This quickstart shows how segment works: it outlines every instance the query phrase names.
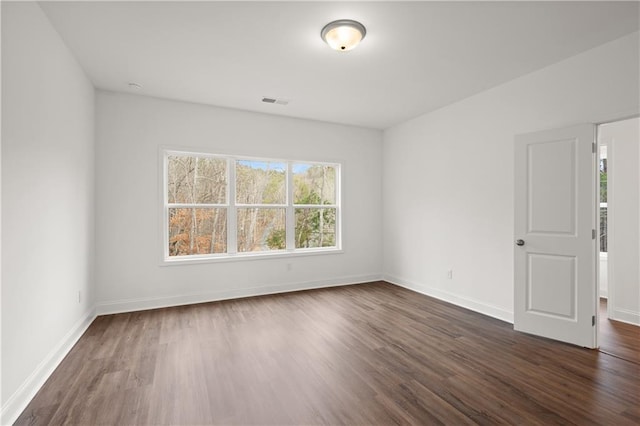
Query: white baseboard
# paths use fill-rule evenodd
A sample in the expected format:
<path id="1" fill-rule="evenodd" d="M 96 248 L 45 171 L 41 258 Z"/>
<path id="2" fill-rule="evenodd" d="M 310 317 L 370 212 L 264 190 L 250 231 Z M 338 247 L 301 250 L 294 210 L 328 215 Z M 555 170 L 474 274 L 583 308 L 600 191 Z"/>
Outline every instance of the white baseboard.
<path id="1" fill-rule="evenodd" d="M 612 310 L 610 310 L 610 315 L 609 319 L 626 323 L 638 326 L 640 326 L 640 313 L 625 309 L 619 308 L 615 308 Z"/>
<path id="2" fill-rule="evenodd" d="M 3 406 L 0 415 L 0 424 L 5 425 L 9 425 L 14 423 L 22 412 L 76 343 L 96 317 L 95 309 L 91 308 L 71 329 L 64 337 L 61 341 L 40 363 L 27 379 L 23 383 L 9 398 Z"/>
<path id="3" fill-rule="evenodd" d="M 349 276 L 325 280 L 312 281 L 278 285 L 226 290 L 211 292 L 197 293 L 160 297 L 129 299 L 101 302 L 96 305 L 96 315 L 103 315 L 129 312 L 209 302 L 248 297 L 282 293 L 319 288 L 349 285 L 382 280 L 382 275 L 361 275 L 359 276 Z"/>
<path id="4" fill-rule="evenodd" d="M 486 303 L 463 297 L 447 292 L 420 284 L 394 276 L 386 275 L 382 278 L 386 281 L 398 286 L 448 302 L 453 304 L 506 322 L 513 323 L 513 313 L 498 307 L 493 306 Z"/>

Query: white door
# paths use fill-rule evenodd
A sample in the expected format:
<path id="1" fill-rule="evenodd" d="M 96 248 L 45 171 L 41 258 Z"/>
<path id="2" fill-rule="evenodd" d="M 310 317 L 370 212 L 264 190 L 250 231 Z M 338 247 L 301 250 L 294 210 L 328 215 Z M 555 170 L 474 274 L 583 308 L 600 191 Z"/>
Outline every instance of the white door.
<path id="1" fill-rule="evenodd" d="M 596 256 L 595 221 L 596 180 L 595 165 L 595 125 L 586 124 L 568 128 L 518 135 L 515 139 L 515 286 L 514 326 L 516 330 L 591 348 L 596 346 Z"/>

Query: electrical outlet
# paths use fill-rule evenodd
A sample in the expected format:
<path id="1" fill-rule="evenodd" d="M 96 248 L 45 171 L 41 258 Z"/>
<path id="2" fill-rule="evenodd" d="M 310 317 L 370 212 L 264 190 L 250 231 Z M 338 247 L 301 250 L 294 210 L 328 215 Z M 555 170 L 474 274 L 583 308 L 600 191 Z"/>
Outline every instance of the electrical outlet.
<path id="1" fill-rule="evenodd" d="M 447 271 L 447 277 L 448 279 L 452 279 L 453 277 L 453 270 L 451 269 Z"/>
<path id="2" fill-rule="evenodd" d="M 78 291 L 78 303 L 81 303 L 81 291 Z"/>
<path id="3" fill-rule="evenodd" d="M 292 263 L 287 263 L 286 265 L 286 269 L 287 271 L 291 271 L 292 269 Z"/>

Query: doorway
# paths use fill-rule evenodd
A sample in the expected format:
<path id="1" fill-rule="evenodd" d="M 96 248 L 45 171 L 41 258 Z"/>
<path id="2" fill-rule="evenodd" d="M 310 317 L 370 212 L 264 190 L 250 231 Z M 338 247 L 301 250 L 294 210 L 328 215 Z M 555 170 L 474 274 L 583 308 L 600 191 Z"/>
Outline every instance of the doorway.
<path id="1" fill-rule="evenodd" d="M 632 361 L 640 363 L 640 175 L 640 117 L 598 125 L 598 168 L 600 180 L 599 219 L 600 239 L 598 286 L 599 306 L 599 345 L 601 351 Z"/>

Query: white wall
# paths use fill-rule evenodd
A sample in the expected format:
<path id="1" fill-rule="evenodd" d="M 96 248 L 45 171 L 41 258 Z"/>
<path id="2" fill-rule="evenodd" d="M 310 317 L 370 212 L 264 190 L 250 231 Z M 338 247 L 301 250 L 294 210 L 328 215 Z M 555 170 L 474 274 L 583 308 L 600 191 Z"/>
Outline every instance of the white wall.
<path id="1" fill-rule="evenodd" d="M 640 202 L 637 189 L 640 185 L 640 176 L 638 159 L 640 147 L 640 119 L 636 118 L 603 125 L 599 127 L 599 140 L 608 146 L 608 162 L 609 191 L 608 195 L 609 223 L 609 264 L 611 280 L 609 284 L 609 314 L 610 318 L 640 325 L 640 254 L 638 244 L 640 233 L 638 221 L 640 214 Z"/>
<path id="2" fill-rule="evenodd" d="M 97 143 L 97 243 L 96 272 L 98 312 L 114 312 L 327 285 L 368 281 L 381 278 L 381 189 L 380 180 L 382 135 L 380 131 L 287 118 L 109 92 L 97 92 Z M 161 266 L 161 188 L 159 155 L 161 145 L 220 153 L 307 160 L 343 162 L 343 253 L 312 256 L 182 265 Z M 292 266 L 291 271 L 286 270 L 289 262 Z"/>
<path id="3" fill-rule="evenodd" d="M 513 215 L 514 135 L 585 122 L 599 122 L 639 112 L 639 34 L 635 33 L 556 64 L 389 129 L 384 133 L 383 166 L 384 273 L 388 280 L 509 321 L 513 321 Z M 453 279 L 446 278 L 448 269 L 453 269 Z"/>
<path id="4" fill-rule="evenodd" d="M 94 90 L 87 78 L 36 3 L 2 3 L 2 247 L 2 424 L 10 422 L 24 406 L 92 318 L 92 273 L 93 243 Z M 83 298 L 77 301 L 80 290 Z"/>

